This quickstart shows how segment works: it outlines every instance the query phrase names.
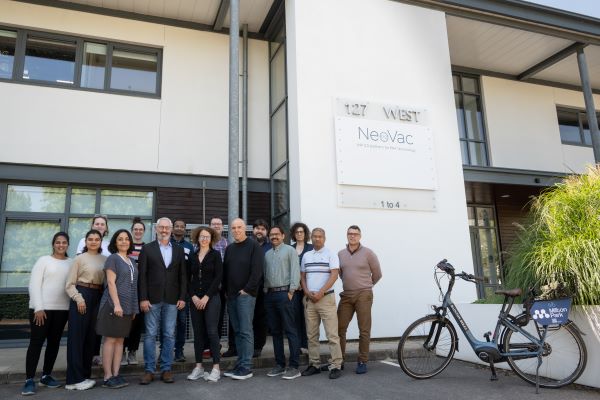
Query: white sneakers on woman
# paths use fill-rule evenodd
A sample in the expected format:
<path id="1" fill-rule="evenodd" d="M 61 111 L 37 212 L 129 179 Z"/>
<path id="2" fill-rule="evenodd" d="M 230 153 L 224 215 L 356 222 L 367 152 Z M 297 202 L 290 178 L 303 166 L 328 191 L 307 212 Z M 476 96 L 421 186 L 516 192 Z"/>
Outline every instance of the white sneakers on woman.
<path id="1" fill-rule="evenodd" d="M 195 381 L 203 377 L 204 377 L 204 371 L 203 367 L 195 367 L 191 373 L 187 376 L 187 379 L 190 380 Z"/>
<path id="2" fill-rule="evenodd" d="M 210 373 L 211 374 L 206 373 L 204 376 L 204 379 L 209 382 L 218 382 L 221 376 L 220 374 L 220 370 L 213 368 Z"/>

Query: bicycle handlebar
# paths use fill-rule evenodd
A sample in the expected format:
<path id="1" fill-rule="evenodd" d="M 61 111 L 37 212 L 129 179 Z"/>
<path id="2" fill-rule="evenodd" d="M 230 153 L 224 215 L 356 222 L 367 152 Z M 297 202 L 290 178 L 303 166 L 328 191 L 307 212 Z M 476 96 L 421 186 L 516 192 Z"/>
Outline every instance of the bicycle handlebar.
<path id="1" fill-rule="evenodd" d="M 461 271 L 460 273 L 456 273 L 454 267 L 446 260 L 448 259 L 444 259 L 437 263 L 436 268 L 437 268 L 450 275 L 453 277 L 458 277 L 466 281 L 474 282 L 479 281 L 485 281 L 484 277 L 477 276 Z"/>

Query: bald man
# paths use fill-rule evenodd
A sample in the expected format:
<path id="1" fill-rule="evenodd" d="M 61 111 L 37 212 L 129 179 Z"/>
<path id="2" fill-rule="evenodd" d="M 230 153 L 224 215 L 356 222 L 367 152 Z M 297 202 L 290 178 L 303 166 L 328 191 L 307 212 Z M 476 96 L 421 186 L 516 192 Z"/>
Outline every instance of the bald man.
<path id="1" fill-rule="evenodd" d="M 237 380 L 244 380 L 252 377 L 252 359 L 254 346 L 253 321 L 253 315 L 260 283 L 263 275 L 264 252 L 257 242 L 247 237 L 246 232 L 246 224 L 242 219 L 236 218 L 230 224 L 230 233 L 234 241 L 226 247 L 224 258 L 224 271 L 223 284 L 227 299 L 228 314 L 235 334 L 235 339 L 238 357 L 235 367 L 231 370 L 224 375 Z"/>

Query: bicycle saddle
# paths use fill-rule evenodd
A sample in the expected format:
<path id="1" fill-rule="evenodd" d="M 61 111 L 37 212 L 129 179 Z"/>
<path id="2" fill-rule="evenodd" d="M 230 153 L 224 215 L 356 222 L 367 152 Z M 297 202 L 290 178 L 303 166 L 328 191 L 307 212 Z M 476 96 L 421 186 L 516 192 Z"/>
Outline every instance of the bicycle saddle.
<path id="1" fill-rule="evenodd" d="M 516 289 L 503 290 L 499 290 L 495 291 L 495 294 L 500 295 L 504 295 L 508 297 L 517 297 L 521 295 L 523 293 L 522 292 L 521 288 L 514 288 Z"/>

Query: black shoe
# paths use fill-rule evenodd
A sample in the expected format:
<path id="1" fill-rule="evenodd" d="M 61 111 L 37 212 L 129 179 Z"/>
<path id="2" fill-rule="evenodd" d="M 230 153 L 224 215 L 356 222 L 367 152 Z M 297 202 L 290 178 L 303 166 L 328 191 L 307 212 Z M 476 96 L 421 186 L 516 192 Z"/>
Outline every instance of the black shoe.
<path id="1" fill-rule="evenodd" d="M 257 358 L 260 357 L 262 350 L 263 349 L 254 349 L 253 354 L 253 358 Z"/>
<path id="2" fill-rule="evenodd" d="M 320 367 L 320 371 L 326 372 L 330 370 L 330 368 L 331 364 L 327 363 L 329 364 L 325 364 Z M 341 370 L 344 370 L 344 363 L 342 363 L 341 366 Z"/>
<path id="3" fill-rule="evenodd" d="M 300 374 L 303 376 L 313 376 L 311 375 L 317 374 L 321 372 L 321 370 L 311 365 L 305 370 Z"/>
<path id="4" fill-rule="evenodd" d="M 342 373 L 340 369 L 334 368 L 332 370 L 331 368 L 329 375 L 329 379 L 336 379 L 340 377 L 341 377 Z"/>
<path id="5" fill-rule="evenodd" d="M 222 357 L 226 358 L 229 357 L 236 357 L 237 355 L 237 351 L 234 349 L 230 348 L 222 354 Z"/>
<path id="6" fill-rule="evenodd" d="M 185 362 L 186 360 L 186 359 L 183 353 L 176 353 L 174 357 L 174 361 L 177 362 Z"/>

